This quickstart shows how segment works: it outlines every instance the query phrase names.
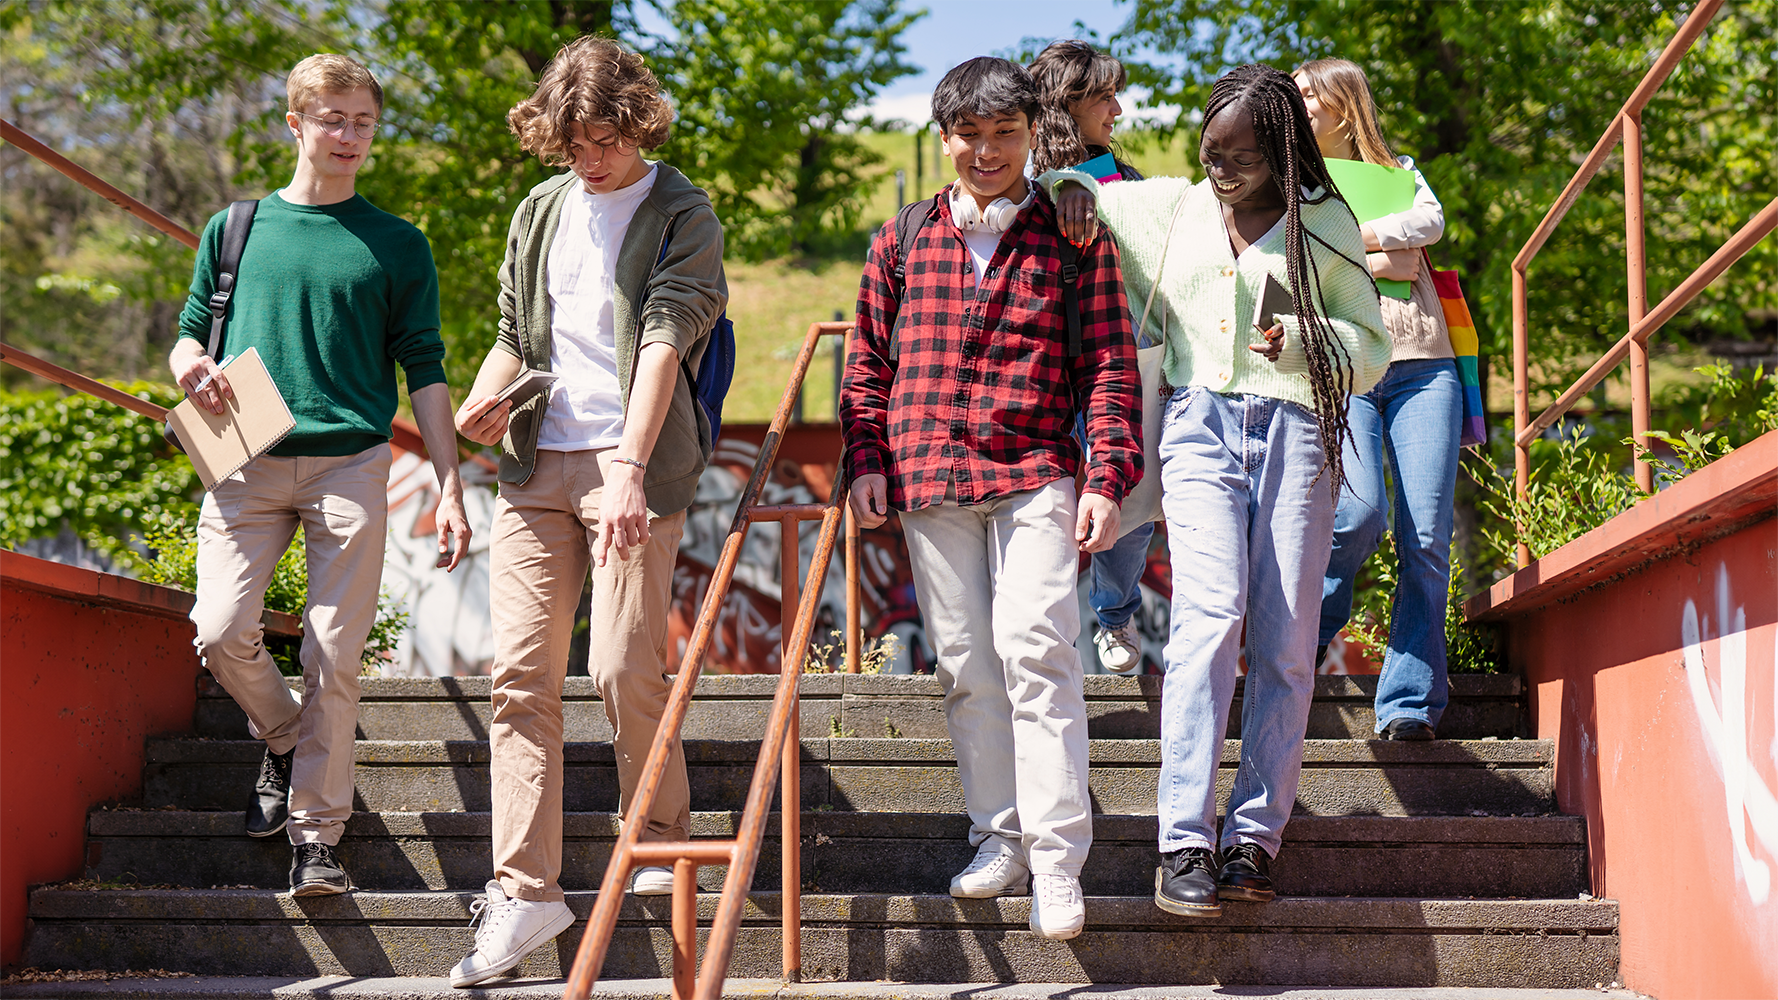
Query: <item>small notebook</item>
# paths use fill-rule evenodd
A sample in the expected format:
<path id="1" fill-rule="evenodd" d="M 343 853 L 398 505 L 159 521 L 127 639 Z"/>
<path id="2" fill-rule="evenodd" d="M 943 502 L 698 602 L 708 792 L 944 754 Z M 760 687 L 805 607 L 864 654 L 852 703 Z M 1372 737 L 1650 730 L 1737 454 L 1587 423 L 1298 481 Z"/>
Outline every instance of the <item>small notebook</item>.
<path id="1" fill-rule="evenodd" d="M 1264 285 L 1257 299 L 1253 323 L 1256 331 L 1262 333 L 1277 325 L 1277 317 L 1281 315 L 1293 315 L 1295 311 L 1294 301 L 1290 294 L 1269 272 L 1265 277 Z"/>
<path id="2" fill-rule="evenodd" d="M 510 401 L 514 412 L 536 395 L 549 391 L 562 376 L 558 373 L 527 369 L 499 391 L 495 397 L 496 401 Z"/>
<path id="3" fill-rule="evenodd" d="M 233 394 L 223 414 L 214 414 L 187 398 L 167 413 L 167 422 L 178 436 L 207 491 L 282 441 L 295 428 L 295 421 L 281 393 L 271 379 L 255 347 L 249 349 L 222 368 Z"/>

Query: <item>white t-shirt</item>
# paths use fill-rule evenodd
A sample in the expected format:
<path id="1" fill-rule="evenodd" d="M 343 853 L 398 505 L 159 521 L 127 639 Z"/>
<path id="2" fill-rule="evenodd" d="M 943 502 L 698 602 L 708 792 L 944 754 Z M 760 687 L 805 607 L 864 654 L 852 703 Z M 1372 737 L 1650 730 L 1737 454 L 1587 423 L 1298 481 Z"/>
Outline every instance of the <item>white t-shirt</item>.
<path id="1" fill-rule="evenodd" d="M 982 278 L 997 249 L 1003 234 L 983 229 L 964 229 L 958 226 L 958 231 L 970 251 L 974 265 L 975 284 L 979 288 Z M 957 216 L 957 206 L 962 198 L 974 198 L 963 190 L 962 184 L 953 184 L 951 195 L 953 218 Z M 1028 182 L 1026 197 L 1016 205 L 1021 212 L 1030 205 L 1035 195 L 1036 185 Z"/>
<path id="2" fill-rule="evenodd" d="M 552 308 L 551 369 L 563 376 L 554 387 L 539 434 L 538 449 L 556 451 L 579 451 L 614 447 L 621 443 L 625 420 L 617 365 L 614 313 L 615 273 L 620 249 L 636 209 L 651 191 L 659 170 L 653 166 L 640 181 L 609 194 L 593 194 L 577 183 L 565 198 L 560 218 L 547 258 L 548 291 Z"/>

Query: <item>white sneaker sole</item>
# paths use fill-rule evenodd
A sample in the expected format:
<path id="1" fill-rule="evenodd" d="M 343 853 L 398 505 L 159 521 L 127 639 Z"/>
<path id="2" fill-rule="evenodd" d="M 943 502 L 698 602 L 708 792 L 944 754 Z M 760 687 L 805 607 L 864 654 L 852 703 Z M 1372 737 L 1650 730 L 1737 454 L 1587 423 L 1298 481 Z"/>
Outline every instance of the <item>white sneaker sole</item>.
<path id="1" fill-rule="evenodd" d="M 1050 940 L 1060 941 L 1072 939 L 1080 935 L 1084 929 L 1084 919 L 1081 925 L 1069 929 L 1058 931 L 1047 931 L 1036 921 L 1034 912 L 1032 919 L 1028 923 L 1030 930 L 1040 937 Z"/>
<path id="2" fill-rule="evenodd" d="M 956 898 L 983 899 L 1011 896 L 1030 896 L 1030 883 L 1028 875 L 1021 883 L 999 888 L 970 889 L 954 884 L 949 889 L 950 895 Z"/>
<path id="3" fill-rule="evenodd" d="M 467 987 L 498 976 L 517 966 L 527 956 L 566 930 L 575 921 L 572 911 L 564 909 L 559 916 L 519 945 L 511 955 L 486 968 L 470 974 L 459 974 L 454 969 L 450 981 L 453 988 Z"/>

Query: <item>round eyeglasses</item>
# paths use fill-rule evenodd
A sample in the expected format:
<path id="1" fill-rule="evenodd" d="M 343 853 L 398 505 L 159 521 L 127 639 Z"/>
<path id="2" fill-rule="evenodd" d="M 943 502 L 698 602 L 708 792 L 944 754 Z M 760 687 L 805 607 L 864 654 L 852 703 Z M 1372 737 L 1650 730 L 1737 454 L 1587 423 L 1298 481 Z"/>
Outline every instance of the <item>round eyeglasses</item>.
<path id="1" fill-rule="evenodd" d="M 337 114 L 320 117 L 298 112 L 292 112 L 300 117 L 316 122 L 325 135 L 339 137 L 349 125 L 358 138 L 367 139 L 374 137 L 379 121 L 372 119 L 349 119 Z"/>

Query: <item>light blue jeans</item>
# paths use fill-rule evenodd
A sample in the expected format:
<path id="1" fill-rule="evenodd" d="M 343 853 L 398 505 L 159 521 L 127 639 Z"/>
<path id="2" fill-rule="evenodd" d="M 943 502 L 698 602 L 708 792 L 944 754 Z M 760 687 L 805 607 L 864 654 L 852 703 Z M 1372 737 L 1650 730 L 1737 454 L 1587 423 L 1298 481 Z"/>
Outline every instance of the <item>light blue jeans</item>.
<path id="1" fill-rule="evenodd" d="M 1334 542 L 1323 587 L 1319 644 L 1327 645 L 1350 620 L 1355 577 L 1392 519 L 1399 571 L 1390 620 L 1390 635 L 1374 702 L 1378 733 L 1392 720 L 1412 717 L 1436 728 L 1448 702 L 1445 620 L 1455 485 L 1459 459 L 1463 391 L 1452 359 L 1417 359 L 1394 362 L 1371 392 L 1350 398 L 1348 416 L 1352 435 L 1343 459 L 1347 484 L 1336 512 Z M 1384 455 L 1393 483 L 1392 513 L 1385 505 Z"/>
<path id="2" fill-rule="evenodd" d="M 1092 555 L 1088 601 L 1100 626 L 1107 630 L 1115 629 L 1128 621 L 1141 606 L 1142 600 L 1140 581 L 1146 569 L 1148 551 L 1154 530 L 1152 522 L 1130 530 L 1109 549 Z M 1084 414 L 1077 414 L 1075 438 L 1082 448 L 1083 457 L 1087 454 Z M 1159 475 L 1159 470 L 1145 470 L 1145 475 Z"/>
<path id="3" fill-rule="evenodd" d="M 1154 529 L 1152 521 L 1133 529 L 1110 548 L 1091 556 L 1089 604 L 1095 613 L 1099 625 L 1109 631 L 1125 624 L 1142 605 L 1140 583 L 1147 566 L 1147 558 Z"/>
<path id="4" fill-rule="evenodd" d="M 1158 802 L 1160 851 L 1216 846 L 1216 784 L 1245 625 L 1247 670 L 1240 759 L 1220 843 L 1256 843 L 1275 856 L 1295 799 L 1313 683 L 1318 601 L 1333 529 L 1334 503 L 1323 468 L 1325 458 L 1315 417 L 1302 406 L 1262 396 L 1221 394 L 1199 387 L 1178 388 L 1167 404 L 1159 452 L 1173 577 L 1170 636 L 1165 651 Z"/>

